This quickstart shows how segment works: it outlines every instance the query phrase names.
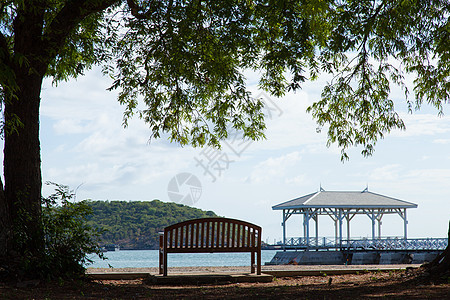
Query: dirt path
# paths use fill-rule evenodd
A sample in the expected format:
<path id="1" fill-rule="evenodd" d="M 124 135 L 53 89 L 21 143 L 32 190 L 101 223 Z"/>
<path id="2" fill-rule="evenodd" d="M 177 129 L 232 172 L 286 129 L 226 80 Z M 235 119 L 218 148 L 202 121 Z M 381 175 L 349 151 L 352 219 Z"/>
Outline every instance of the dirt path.
<path id="1" fill-rule="evenodd" d="M 110 280 L 62 282 L 42 282 L 34 286 L 24 287 L 19 288 L 15 285 L 0 283 L 0 299 L 198 299 L 294 299 L 375 299 L 379 298 L 402 299 L 449 299 L 450 291 L 450 283 L 438 284 L 425 284 L 420 279 L 421 269 L 403 271 L 389 271 L 383 272 L 375 271 L 367 273 L 341 275 L 305 276 L 276 278 L 270 283 L 248 283 L 213 285 L 191 285 L 155 286 L 147 283 L 143 280 Z M 228 267 L 220 268 L 215 267 L 203 270 L 196 268 L 182 268 L 181 272 L 200 272 L 239 271 L 243 268 Z M 143 272 L 150 269 L 133 269 L 127 268 L 120 271 L 137 272 Z M 299 266 L 284 266 L 285 269 L 299 268 Z M 118 269 L 106 269 L 105 271 L 118 271 Z M 150 272 L 157 272 L 156 268 L 152 268 Z"/>

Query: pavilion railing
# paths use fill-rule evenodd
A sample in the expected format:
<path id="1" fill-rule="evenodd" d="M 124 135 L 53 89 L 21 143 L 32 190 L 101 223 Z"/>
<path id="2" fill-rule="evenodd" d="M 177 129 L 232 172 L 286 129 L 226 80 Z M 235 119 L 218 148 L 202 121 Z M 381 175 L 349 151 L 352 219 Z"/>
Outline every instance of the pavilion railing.
<path id="1" fill-rule="evenodd" d="M 285 242 L 285 246 L 289 248 L 289 247 L 308 248 L 335 248 L 337 244 L 336 243 L 336 239 L 334 238 L 325 237 L 315 238 L 315 237 L 307 239 L 302 237 L 293 237 L 291 238 L 287 238 Z"/>
<path id="2" fill-rule="evenodd" d="M 386 239 L 364 240 L 347 240 L 343 241 L 343 248 L 352 249 L 361 249 L 366 250 L 370 249 L 381 250 L 443 250 L 447 247 L 448 243 L 448 238 L 417 238 L 413 239 L 395 238 L 388 238 Z"/>
<path id="3" fill-rule="evenodd" d="M 358 239 L 344 240 L 340 241 L 335 238 L 324 237 L 316 238 L 315 237 L 307 239 L 302 237 L 293 237 L 285 239 L 284 249 L 337 249 L 360 250 L 444 250 L 448 244 L 448 238 L 423 238 L 405 239 L 401 237 L 390 237 L 375 239 L 370 239 L 366 238 Z"/>

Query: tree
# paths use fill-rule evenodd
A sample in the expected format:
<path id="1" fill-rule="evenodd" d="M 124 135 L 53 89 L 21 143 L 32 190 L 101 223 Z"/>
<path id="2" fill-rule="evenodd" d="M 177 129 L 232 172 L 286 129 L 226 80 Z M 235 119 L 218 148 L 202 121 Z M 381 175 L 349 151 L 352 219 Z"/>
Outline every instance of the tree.
<path id="1" fill-rule="evenodd" d="M 119 244 L 122 249 L 159 249 L 159 237 L 158 232 L 161 232 L 166 226 L 188 220 L 207 217 L 218 217 L 213 211 L 203 211 L 196 208 L 174 203 L 165 203 L 157 200 L 151 201 L 132 201 L 128 202 L 124 201 L 90 201 L 85 203 L 91 208 L 93 213 L 87 217 L 87 224 L 95 228 L 100 228 L 105 229 L 101 236 L 101 244 Z M 118 232 L 123 232 L 123 236 L 118 240 L 113 236 Z M 117 222 L 117 218 L 122 218 L 122 222 Z"/>
<path id="2" fill-rule="evenodd" d="M 4 163 L 4 188 L 0 194 L 0 260 L 2 265 L 9 265 L 26 252 L 41 253 L 44 246 L 41 225 L 41 180 L 39 136 L 39 110 L 41 86 L 44 77 L 52 77 L 55 83 L 82 75 L 84 70 L 101 63 L 105 72 L 115 79 L 111 89 L 119 89 L 119 102 L 125 106 L 124 123 L 135 114 L 148 123 L 153 137 L 158 138 L 161 133 L 168 133 L 171 140 L 183 144 L 218 146 L 220 140 L 227 137 L 227 128 L 243 131 L 245 138 L 258 139 L 264 137 L 263 102 L 253 98 L 246 88 L 243 70 L 252 69 L 261 71 L 260 87 L 277 97 L 288 91 L 299 89 L 305 80 L 317 78 L 320 73 L 330 73 L 334 78 L 324 89 L 321 99 L 309 108 L 320 127 L 327 126 L 330 144 L 336 142 L 342 149 L 342 159 L 347 158 L 346 149 L 352 144 L 363 145 L 363 155 L 371 155 L 376 142 L 392 129 L 405 127 L 396 112 L 389 94 L 391 84 L 401 85 L 407 97 L 410 92 L 403 76 L 409 72 L 416 76 L 414 84 L 415 101 L 406 98 L 412 109 L 427 101 L 442 111 L 442 103 L 449 100 L 450 88 L 449 77 L 450 33 L 448 0 L 405 0 L 290 1 L 226 0 L 220 1 L 68 0 L 4 0 L 0 5 L 0 99 L 3 105 Z M 22 240 L 20 247 L 15 244 L 19 235 Z"/>

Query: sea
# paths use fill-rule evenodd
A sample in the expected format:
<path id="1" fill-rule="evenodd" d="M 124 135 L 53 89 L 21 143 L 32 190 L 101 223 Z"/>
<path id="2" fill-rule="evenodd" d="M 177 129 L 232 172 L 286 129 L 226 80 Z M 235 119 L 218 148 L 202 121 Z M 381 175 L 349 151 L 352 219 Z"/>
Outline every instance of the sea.
<path id="1" fill-rule="evenodd" d="M 250 253 L 168 253 L 168 267 L 192 267 L 235 266 L 250 266 Z M 121 250 L 117 251 L 104 252 L 104 256 L 108 258 L 104 261 L 97 256 L 90 256 L 90 259 L 95 261 L 91 264 L 87 265 L 88 268 L 106 268 L 110 267 L 117 268 L 137 268 L 158 267 L 159 257 L 159 250 Z M 261 255 L 261 264 L 268 262 L 274 257 L 276 250 L 262 250 Z"/>

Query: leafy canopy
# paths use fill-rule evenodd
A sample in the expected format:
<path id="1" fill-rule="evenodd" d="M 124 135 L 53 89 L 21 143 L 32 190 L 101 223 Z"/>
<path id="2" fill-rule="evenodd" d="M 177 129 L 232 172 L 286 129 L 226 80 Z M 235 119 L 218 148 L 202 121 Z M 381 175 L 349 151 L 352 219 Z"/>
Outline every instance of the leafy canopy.
<path id="1" fill-rule="evenodd" d="M 249 69 L 260 72 L 259 87 L 279 97 L 289 90 L 297 90 L 306 79 L 315 79 L 322 73 L 331 74 L 333 79 L 324 88 L 322 95 L 308 110 L 316 119 L 320 128 L 327 127 L 329 143 L 337 143 L 342 150 L 342 159 L 347 158 L 346 149 L 352 145 L 363 145 L 363 155 L 371 155 L 376 142 L 392 129 L 404 129 L 404 124 L 396 112 L 390 92 L 392 84 L 402 87 L 411 110 L 428 101 L 442 113 L 442 104 L 450 98 L 449 68 L 450 34 L 449 15 L 450 5 L 448 0 L 335 0 L 272 1 L 268 0 L 162 1 L 127 0 L 42 1 L 4 0 L 0 6 L 0 98 L 5 101 L 15 94 L 14 67 L 29 65 L 30 71 L 43 72 L 34 68 L 34 62 L 43 62 L 45 75 L 53 78 L 55 82 L 77 76 L 95 64 L 103 64 L 105 72 L 114 79 L 111 89 L 119 89 L 119 102 L 125 106 L 124 125 L 135 113 L 147 122 L 154 138 L 168 132 L 172 140 L 182 144 L 203 145 L 218 145 L 220 139 L 226 138 L 229 127 L 243 132 L 246 138 L 258 139 L 264 137 L 263 101 L 253 98 L 247 87 L 244 72 Z M 19 26 L 22 20 L 36 16 L 38 30 L 31 31 L 39 36 L 34 45 L 25 51 L 17 51 L 25 33 Z M 414 100 L 409 99 L 411 91 L 404 81 L 407 73 L 414 74 Z"/>
<path id="2" fill-rule="evenodd" d="M 337 143 L 342 150 L 342 159 L 348 158 L 345 150 L 352 145 L 364 145 L 363 154 L 367 156 L 373 154 L 375 142 L 393 129 L 405 129 L 405 125 L 394 109 L 394 102 L 390 95 L 391 84 L 398 85 L 403 91 L 410 110 L 419 109 L 424 101 L 437 108 L 439 113 L 443 113 L 443 103 L 450 102 L 450 28 L 449 19 L 450 1 L 366 1 L 336 1 L 331 11 L 330 20 L 333 24 L 326 47 L 322 50 L 319 58 L 333 76 L 333 80 L 327 84 L 323 91 L 321 99 L 308 108 L 320 126 L 328 125 L 329 143 Z M 413 89 L 415 96 L 414 100 L 409 99 L 410 90 L 404 76 L 409 73 L 415 77 Z"/>

